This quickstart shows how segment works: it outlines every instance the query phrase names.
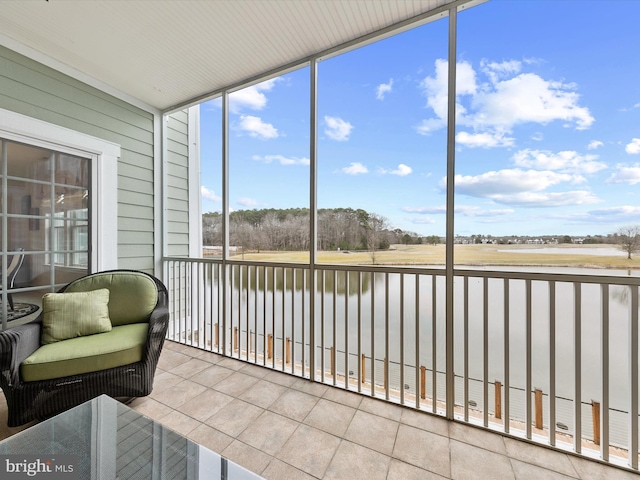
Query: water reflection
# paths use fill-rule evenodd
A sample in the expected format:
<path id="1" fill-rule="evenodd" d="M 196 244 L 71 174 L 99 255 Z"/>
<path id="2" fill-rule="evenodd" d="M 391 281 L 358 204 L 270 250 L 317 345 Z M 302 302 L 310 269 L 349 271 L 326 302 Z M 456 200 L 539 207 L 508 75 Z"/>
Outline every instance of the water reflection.
<path id="1" fill-rule="evenodd" d="M 308 293 L 310 274 L 309 269 L 295 268 L 263 267 L 258 267 L 239 265 L 230 266 L 234 289 L 246 291 L 248 286 L 253 291 L 257 289 L 269 293 L 287 291 L 302 292 L 303 288 Z M 371 272 L 343 271 L 327 271 L 317 270 L 316 290 L 319 294 L 323 290 L 333 292 L 335 287 L 337 295 L 344 295 L 348 288 L 348 296 L 356 296 L 361 292 L 365 293 L 369 291 L 371 282 Z M 219 270 L 213 280 L 218 281 Z M 378 272 L 377 276 L 385 276 Z M 357 283 L 360 277 L 360 285 Z"/>
<path id="2" fill-rule="evenodd" d="M 630 288 L 625 286 L 611 286 L 610 289 L 610 294 L 612 299 L 623 305 L 630 305 Z"/>

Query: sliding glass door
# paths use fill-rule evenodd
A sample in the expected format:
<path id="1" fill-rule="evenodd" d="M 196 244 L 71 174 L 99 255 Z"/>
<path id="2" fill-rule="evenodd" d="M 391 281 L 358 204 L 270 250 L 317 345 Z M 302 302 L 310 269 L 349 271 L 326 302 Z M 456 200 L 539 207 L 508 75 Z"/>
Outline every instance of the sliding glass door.
<path id="1" fill-rule="evenodd" d="M 91 159 L 53 149 L 0 139 L 2 150 L 0 177 L 0 218 L 2 274 L 2 314 L 9 322 L 28 317 L 33 305 L 38 306 L 44 293 L 53 291 L 72 280 L 90 272 L 91 218 L 89 209 L 91 190 Z"/>

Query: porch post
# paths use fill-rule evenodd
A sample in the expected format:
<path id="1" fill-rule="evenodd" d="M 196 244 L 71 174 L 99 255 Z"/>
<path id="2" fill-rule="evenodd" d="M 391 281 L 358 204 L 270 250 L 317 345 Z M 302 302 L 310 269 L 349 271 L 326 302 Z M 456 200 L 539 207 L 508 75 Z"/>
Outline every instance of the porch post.
<path id="1" fill-rule="evenodd" d="M 448 86 L 447 148 L 447 175 L 446 198 L 446 327 L 445 331 L 446 345 L 446 418 L 453 419 L 455 398 L 454 367 L 454 292 L 453 288 L 454 272 L 454 219 L 455 169 L 456 85 L 456 65 L 457 9 L 453 7 L 449 11 Z"/>
<path id="2" fill-rule="evenodd" d="M 310 61 L 310 235 L 309 239 L 310 243 L 309 315 L 309 342 L 310 348 L 309 352 L 310 380 L 316 381 L 315 354 L 315 303 L 316 281 L 317 244 L 317 59 L 315 58 Z M 303 339 L 303 349 L 304 347 L 304 337 Z M 303 377 L 304 375 L 304 365 L 303 367 Z"/>
<path id="3" fill-rule="evenodd" d="M 222 354 L 226 356 L 227 344 L 227 320 L 228 306 L 227 302 L 228 288 L 228 268 L 229 244 L 229 150 L 228 146 L 229 140 L 229 123 L 228 118 L 229 96 L 228 91 L 225 91 L 222 96 L 222 211 L 223 215 L 222 222 L 222 271 L 220 277 L 222 281 L 222 318 L 219 320 L 222 325 Z"/>

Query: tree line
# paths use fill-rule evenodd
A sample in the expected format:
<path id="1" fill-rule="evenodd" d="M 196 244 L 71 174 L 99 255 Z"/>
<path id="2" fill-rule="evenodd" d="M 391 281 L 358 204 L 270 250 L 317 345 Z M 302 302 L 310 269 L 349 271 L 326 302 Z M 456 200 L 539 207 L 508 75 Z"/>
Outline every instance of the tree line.
<path id="1" fill-rule="evenodd" d="M 333 250 L 364 250 L 372 252 L 372 259 L 375 264 L 375 251 L 388 249 L 392 244 L 439 244 L 445 241 L 437 235 L 423 236 L 390 226 L 388 219 L 378 214 L 368 212 L 362 209 L 344 208 L 318 209 L 317 227 L 318 249 L 326 251 Z M 309 250 L 310 233 L 309 228 L 309 208 L 290 208 L 288 209 L 263 209 L 237 210 L 229 214 L 229 229 L 230 245 L 246 251 L 304 251 Z M 581 244 L 616 244 L 624 251 L 630 260 L 632 255 L 640 252 L 640 224 L 620 227 L 614 234 L 588 236 L 580 239 Z M 202 218 L 203 246 L 222 246 L 222 214 L 215 212 L 204 213 Z M 495 237 L 480 235 L 472 235 L 469 239 L 470 243 L 482 243 L 482 238 L 488 238 L 494 243 L 509 243 L 509 237 Z M 562 243 L 575 243 L 571 236 L 565 235 L 556 238 Z"/>
<path id="2" fill-rule="evenodd" d="M 442 242 L 439 236 L 422 237 L 414 233 L 391 227 L 388 220 L 383 216 L 360 209 L 343 208 L 318 209 L 317 228 L 318 250 L 363 250 L 372 251 L 388 249 L 391 244 L 418 244 L 427 243 L 436 244 Z M 300 251 L 309 249 L 310 233 L 309 229 L 310 213 L 308 208 L 290 208 L 288 209 L 265 209 L 237 210 L 229 214 L 229 229 L 230 245 L 253 251 Z M 222 245 L 222 214 L 215 212 L 204 213 L 202 218 L 203 244 L 207 246 Z"/>

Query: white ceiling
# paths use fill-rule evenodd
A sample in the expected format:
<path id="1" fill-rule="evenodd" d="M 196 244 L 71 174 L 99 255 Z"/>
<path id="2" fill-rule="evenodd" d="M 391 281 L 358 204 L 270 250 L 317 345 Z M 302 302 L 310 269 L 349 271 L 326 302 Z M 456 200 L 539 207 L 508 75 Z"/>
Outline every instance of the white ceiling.
<path id="1" fill-rule="evenodd" d="M 287 66 L 333 48 L 420 16 L 451 3 L 463 3 L 459 0 L 168 0 L 161 1 L 123 0 L 34 0 L 30 1 L 0 0 L 0 44 L 20 52 L 124 98 L 137 100 L 138 104 L 160 110 L 165 110 L 231 85 L 236 85 L 270 71 Z"/>

